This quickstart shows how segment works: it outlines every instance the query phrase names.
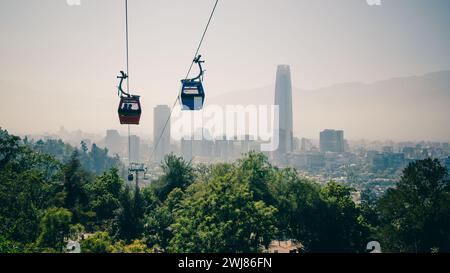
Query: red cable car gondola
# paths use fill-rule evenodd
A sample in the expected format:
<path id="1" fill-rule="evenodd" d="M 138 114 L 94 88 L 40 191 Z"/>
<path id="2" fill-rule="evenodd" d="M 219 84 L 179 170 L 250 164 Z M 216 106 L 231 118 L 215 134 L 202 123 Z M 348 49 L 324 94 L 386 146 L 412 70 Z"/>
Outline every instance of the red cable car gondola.
<path id="1" fill-rule="evenodd" d="M 120 102 L 118 107 L 118 111 L 119 119 L 121 124 L 134 125 L 139 125 L 140 119 L 142 112 L 140 101 L 140 96 L 132 95 L 123 91 L 122 86 L 123 81 L 129 77 L 121 70 L 121 76 L 116 77 L 120 79 L 120 82 L 118 88 L 120 98 Z"/>

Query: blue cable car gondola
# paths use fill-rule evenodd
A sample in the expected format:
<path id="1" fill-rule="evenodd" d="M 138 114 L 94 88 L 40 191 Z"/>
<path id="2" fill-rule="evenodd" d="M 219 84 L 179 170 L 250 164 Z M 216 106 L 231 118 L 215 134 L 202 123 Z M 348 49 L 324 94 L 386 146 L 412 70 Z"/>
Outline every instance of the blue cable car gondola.
<path id="1" fill-rule="evenodd" d="M 203 80 L 204 71 L 201 64 L 205 62 L 200 60 L 202 55 L 200 55 L 193 61 L 198 64 L 200 70 L 200 74 L 196 77 L 191 79 L 185 79 L 181 81 L 182 84 L 180 96 L 181 106 L 182 104 L 182 110 L 186 110 L 193 111 L 202 110 L 205 98 L 205 94 L 202 82 Z"/>

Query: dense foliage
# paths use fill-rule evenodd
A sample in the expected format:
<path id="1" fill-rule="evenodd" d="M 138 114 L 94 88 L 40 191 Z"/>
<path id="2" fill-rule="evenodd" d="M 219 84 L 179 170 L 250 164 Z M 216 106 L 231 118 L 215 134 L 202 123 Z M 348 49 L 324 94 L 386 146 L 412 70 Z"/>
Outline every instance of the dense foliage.
<path id="1" fill-rule="evenodd" d="M 168 155 L 162 163 L 163 174 L 148 187 L 137 189 L 126 184 L 119 171 L 120 161 L 107 155 L 107 151 L 93 145 L 89 150 L 83 142 L 79 149 L 55 140 L 32 142 L 18 138 L 0 129 L 0 252 L 63 252 L 69 240 L 80 240 L 82 252 L 91 253 L 217 252 L 264 252 L 273 240 L 291 240 L 300 245 L 303 252 L 365 252 L 367 243 L 373 240 L 380 241 L 384 252 L 450 252 L 450 184 L 447 171 L 438 161 L 429 159 L 412 163 L 404 171 L 401 180 L 379 200 L 363 193 L 362 204 L 356 204 L 352 199 L 353 188 L 331 181 L 324 186 L 300 177 L 294 169 L 280 169 L 270 164 L 266 156 L 252 152 L 234 163 L 196 166 L 174 155 Z"/>

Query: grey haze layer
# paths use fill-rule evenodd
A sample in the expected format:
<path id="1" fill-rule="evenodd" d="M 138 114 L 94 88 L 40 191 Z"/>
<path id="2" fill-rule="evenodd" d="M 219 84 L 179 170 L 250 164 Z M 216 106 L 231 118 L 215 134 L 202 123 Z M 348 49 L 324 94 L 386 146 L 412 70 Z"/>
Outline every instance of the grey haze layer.
<path id="1" fill-rule="evenodd" d="M 450 115 L 450 71 L 442 71 L 415 77 L 402 77 L 368 84 L 364 83 L 345 83 L 312 90 L 293 88 L 293 118 L 295 135 L 314 138 L 318 138 L 320 131 L 329 128 L 344 129 L 348 139 L 411 140 L 435 140 L 450 141 L 449 119 Z M 223 105 L 235 103 L 237 96 L 242 105 L 259 104 L 273 104 L 274 85 L 260 88 L 233 92 L 210 99 L 208 103 Z"/>

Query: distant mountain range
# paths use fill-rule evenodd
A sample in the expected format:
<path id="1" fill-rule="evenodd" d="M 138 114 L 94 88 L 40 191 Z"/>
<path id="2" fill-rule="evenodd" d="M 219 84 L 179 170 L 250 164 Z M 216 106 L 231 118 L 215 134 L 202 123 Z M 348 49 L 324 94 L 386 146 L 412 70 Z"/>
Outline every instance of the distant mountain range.
<path id="1" fill-rule="evenodd" d="M 318 138 L 320 131 L 327 128 L 340 129 L 345 130 L 346 136 L 351 139 L 362 139 L 423 140 L 437 140 L 450 141 L 450 70 L 426 74 L 421 76 L 402 77 L 371 83 L 365 83 L 355 82 L 338 84 L 314 90 L 293 89 L 294 127 L 296 135 L 314 138 Z M 252 104 L 273 104 L 274 98 L 274 85 L 249 90 L 228 92 L 216 97 L 208 98 L 207 103 L 220 105 L 235 104 L 247 105 Z M 302 84 L 293 82 L 294 87 Z"/>

